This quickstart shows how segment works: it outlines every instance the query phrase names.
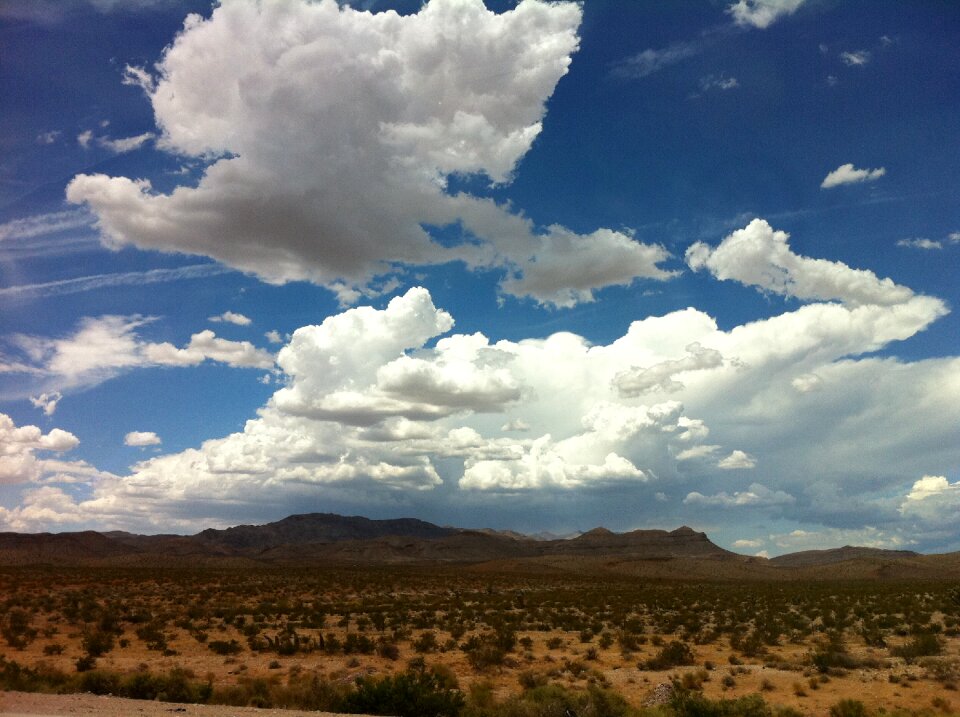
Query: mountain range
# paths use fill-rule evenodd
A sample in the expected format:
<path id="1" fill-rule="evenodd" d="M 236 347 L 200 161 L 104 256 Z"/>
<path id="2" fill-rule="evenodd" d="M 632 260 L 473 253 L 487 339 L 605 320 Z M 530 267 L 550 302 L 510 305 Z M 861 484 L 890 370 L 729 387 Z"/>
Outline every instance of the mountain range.
<path id="1" fill-rule="evenodd" d="M 357 516 L 316 513 L 295 515 L 265 525 L 240 525 L 224 529 L 206 529 L 194 535 L 139 535 L 120 531 L 24 534 L 0 532 L 0 566 L 206 567 L 406 566 L 455 564 L 472 571 L 557 572 L 622 575 L 654 579 L 731 580 L 863 579 L 960 579 L 960 553 L 924 555 L 909 551 L 846 546 L 838 549 L 798 552 L 769 559 L 737 554 L 717 546 L 704 534 L 685 526 L 674 530 L 637 530 L 620 534 L 599 527 L 571 538 L 533 537 L 510 531 L 476 530 L 439 526 L 416 519 L 373 520 Z"/>

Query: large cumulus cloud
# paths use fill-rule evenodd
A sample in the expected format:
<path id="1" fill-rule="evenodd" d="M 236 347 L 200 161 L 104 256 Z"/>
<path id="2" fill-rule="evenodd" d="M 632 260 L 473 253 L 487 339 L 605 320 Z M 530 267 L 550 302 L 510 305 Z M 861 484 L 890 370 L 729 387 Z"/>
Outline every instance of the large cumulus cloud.
<path id="1" fill-rule="evenodd" d="M 777 251 L 748 250 L 749 264 L 737 278 L 766 290 L 773 286 L 818 299 L 782 314 L 725 330 L 709 315 L 693 308 L 636 320 L 622 337 L 598 346 L 571 332 L 513 341 L 453 333 L 454 319 L 422 288 L 412 289 L 380 309 L 357 307 L 296 331 L 276 359 L 286 382 L 241 431 L 180 453 L 153 457 L 134 466 L 128 477 L 96 477 L 87 497 L 71 505 L 71 515 L 114 524 L 201 525 L 222 515 L 225 506 L 289 505 L 307 497 L 353 496 L 355 504 L 401 495 L 420 495 L 447 511 L 464 501 L 476 506 L 514 494 L 533 501 L 545 496 L 648 495 L 647 511 L 634 514 L 626 528 L 648 524 L 653 512 L 700 525 L 729 509 L 805 527 L 825 540 L 852 528 L 882 532 L 889 544 L 916 542 L 942 534 L 944 521 L 955 513 L 956 482 L 945 477 L 960 461 L 955 437 L 960 429 L 960 359 L 946 358 L 910 362 L 870 353 L 921 331 L 946 311 L 944 303 L 843 265 L 798 257 L 764 225 L 751 225 L 701 253 L 725 259 L 710 270 L 733 266 L 738 237 L 754 231 Z"/>
<path id="2" fill-rule="evenodd" d="M 461 260 L 471 267 L 499 267 L 505 271 L 504 292 L 562 306 L 592 299 L 596 288 L 631 283 L 636 277 L 667 278 L 671 274 L 657 265 L 669 256 L 662 247 L 642 245 L 625 232 L 604 229 L 584 236 L 555 225 L 539 232 L 529 220 L 485 198 L 446 191 L 450 175 L 480 175 L 495 183 L 506 182 L 541 130 L 545 105 L 579 45 L 580 5 L 526 0 L 501 15 L 487 10 L 481 0 L 432 0 L 414 15 L 360 12 L 332 1 L 268 3 L 239 0 L 217 6 L 208 20 L 192 15 L 158 64 L 156 78 L 141 68 L 129 68 L 128 82 L 141 85 L 153 104 L 161 149 L 210 161 L 197 186 L 180 186 L 167 195 L 153 191 L 148 180 L 80 174 L 67 187 L 68 200 L 91 206 L 107 243 L 205 255 L 274 283 L 305 279 L 330 287 L 347 303 L 370 291 L 375 278 L 405 267 Z M 463 243 L 451 247 L 435 242 L 425 227 L 458 226 Z M 570 263 L 589 268 L 570 273 Z"/>

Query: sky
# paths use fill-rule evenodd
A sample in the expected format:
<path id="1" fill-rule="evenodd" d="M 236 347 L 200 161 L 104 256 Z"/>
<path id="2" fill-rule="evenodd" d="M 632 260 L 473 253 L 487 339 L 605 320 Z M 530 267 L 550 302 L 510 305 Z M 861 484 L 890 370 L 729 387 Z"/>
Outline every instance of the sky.
<path id="1" fill-rule="evenodd" d="M 617 531 L 689 525 L 738 553 L 766 555 L 849 544 L 934 552 L 960 550 L 960 213 L 960 6 L 949 3 L 816 0 L 687 0 L 672 2 L 493 0 L 314 0 L 12 0 L 0 10 L 0 530 L 30 532 L 90 529 L 186 533 L 314 511 L 429 520 L 438 524 L 568 534 L 602 525 Z"/>

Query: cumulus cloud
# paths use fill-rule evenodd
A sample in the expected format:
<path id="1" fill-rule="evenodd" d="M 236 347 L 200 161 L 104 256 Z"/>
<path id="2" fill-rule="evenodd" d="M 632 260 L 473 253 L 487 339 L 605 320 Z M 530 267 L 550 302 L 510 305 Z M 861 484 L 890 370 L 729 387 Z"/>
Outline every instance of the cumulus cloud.
<path id="1" fill-rule="evenodd" d="M 44 415 L 51 416 L 56 410 L 58 403 L 62 398 L 62 394 L 58 391 L 55 391 L 47 393 L 43 393 L 38 396 L 31 396 L 29 400 L 33 406 L 43 411 Z"/>
<path id="2" fill-rule="evenodd" d="M 930 528 L 950 531 L 954 530 L 960 515 L 960 480 L 952 483 L 944 475 L 925 475 L 913 483 L 910 491 L 904 498 L 899 507 L 899 513 L 906 518 L 920 523 Z"/>
<path id="3" fill-rule="evenodd" d="M 807 550 L 820 550 L 836 548 L 848 545 L 889 549 L 907 549 L 912 541 L 897 530 L 887 530 L 868 525 L 861 528 L 840 528 L 830 527 L 817 530 L 796 529 L 787 533 L 773 534 L 769 536 L 769 540 L 784 552 L 793 552 Z"/>
<path id="4" fill-rule="evenodd" d="M 733 547 L 738 548 L 749 548 L 754 549 L 762 547 L 765 541 L 761 539 L 739 539 L 733 542 Z"/>
<path id="5" fill-rule="evenodd" d="M 632 367 L 627 371 L 619 373 L 612 379 L 620 395 L 626 397 L 633 397 L 656 390 L 671 392 L 683 389 L 683 384 L 675 380 L 675 376 L 690 371 L 715 368 L 723 364 L 723 356 L 714 349 L 702 347 L 695 342 L 686 347 L 687 356 L 681 359 L 662 362 L 649 367 Z"/>
<path id="6" fill-rule="evenodd" d="M 540 131 L 546 103 L 577 49 L 581 8 L 576 4 L 525 0 L 506 13 L 494 14 L 479 0 L 432 0 L 414 15 L 361 12 L 330 0 L 271 4 L 240 0 L 215 7 L 209 20 L 191 15 L 157 66 L 157 76 L 129 67 L 125 82 L 139 85 L 152 102 L 162 150 L 212 161 L 196 187 L 182 186 L 167 194 L 156 192 L 146 180 L 80 174 L 67 187 L 68 200 L 92 208 L 105 243 L 208 256 L 273 283 L 304 279 L 329 287 L 346 305 L 376 293 L 372 288 L 402 267 L 462 261 L 469 267 L 506 269 L 505 292 L 564 307 L 590 298 L 598 287 L 628 284 L 637 277 L 664 279 L 671 275 L 655 265 L 668 256 L 661 247 L 643 245 L 625 233 L 603 230 L 581 236 L 557 226 L 540 233 L 530 221 L 493 201 L 446 190 L 450 175 L 481 175 L 493 183 L 506 183 Z M 462 241 L 450 247 L 433 240 L 429 229 L 446 227 L 458 232 Z M 567 267 L 576 263 L 590 270 L 571 275 Z"/>
<path id="7" fill-rule="evenodd" d="M 724 470 L 749 469 L 753 469 L 756 465 L 756 458 L 741 450 L 735 450 L 717 462 L 717 467 Z"/>
<path id="8" fill-rule="evenodd" d="M 272 396 L 238 432 L 178 453 L 156 456 L 133 466 L 130 476 L 95 478 L 87 494 L 74 494 L 73 514 L 101 524 L 155 526 L 183 520 L 196 528 L 223 515 L 224 506 L 302 505 L 305 500 L 338 498 L 358 506 L 418 499 L 435 506 L 481 505 L 501 495 L 523 493 L 526 500 L 600 500 L 605 494 L 638 506 L 637 521 L 644 520 L 643 506 L 710 513 L 730 507 L 799 522 L 809 515 L 876 526 L 892 536 L 907 519 L 921 532 L 943 523 L 897 510 L 896 493 L 917 475 L 945 475 L 960 459 L 960 358 L 908 361 L 864 355 L 922 331 L 946 311 L 944 304 L 842 264 L 798 257 L 777 244 L 768 226 L 752 226 L 762 251 L 722 252 L 713 272 L 744 264 L 744 283 L 771 286 L 764 263 L 784 266 L 790 293 L 813 301 L 781 314 L 722 330 L 710 315 L 693 308 L 637 319 L 620 338 L 597 346 L 568 331 L 541 338 L 493 341 L 480 334 L 453 334 L 454 320 L 424 289 L 411 289 L 382 308 L 359 307 L 297 330 L 276 357 L 284 377 Z M 764 476 L 746 488 L 730 488 L 730 474 L 717 464 L 746 468 L 755 461 Z M 653 491 L 687 498 L 658 505 Z M 714 249 L 697 250 L 706 267 Z M 142 340 L 131 330 L 133 358 Z M 906 501 L 912 505 L 935 504 L 935 499 Z"/>
<path id="9" fill-rule="evenodd" d="M 208 320 L 215 323 L 225 322 L 240 326 L 249 326 L 253 321 L 245 315 L 228 310 L 219 315 L 209 317 Z"/>
<path id="10" fill-rule="evenodd" d="M 806 0 L 739 0 L 727 7 L 726 12 L 732 16 L 737 25 L 765 29 L 783 16 L 793 14 Z"/>
<path id="11" fill-rule="evenodd" d="M 726 492 L 721 492 L 715 495 L 707 496 L 695 491 L 688 494 L 683 502 L 687 504 L 728 507 L 755 506 L 779 506 L 794 503 L 796 498 L 785 492 L 768 488 L 758 483 L 752 483 L 748 490 L 735 492 L 732 495 Z"/>
<path id="12" fill-rule="evenodd" d="M 852 163 L 847 163 L 828 173 L 821 183 L 821 188 L 825 189 L 847 184 L 859 183 L 877 180 L 887 173 L 884 167 L 873 169 L 856 169 Z"/>
<path id="13" fill-rule="evenodd" d="M 124 438 L 124 445 L 134 447 L 142 447 L 156 445 L 160 445 L 162 442 L 159 436 L 154 432 L 131 431 L 127 433 Z"/>
<path id="14" fill-rule="evenodd" d="M 702 242 L 694 243 L 686 252 L 687 263 L 694 270 L 706 269 L 720 280 L 732 280 L 773 293 L 802 299 L 835 300 L 855 305 L 878 304 L 887 306 L 907 303 L 915 295 L 909 288 L 897 285 L 889 279 L 879 279 L 873 272 L 851 268 L 841 263 L 805 257 L 793 253 L 788 245 L 789 233 L 774 230 L 764 219 L 754 219 L 744 229 L 736 230 L 724 239 L 718 247 L 713 248 Z"/>
<path id="15" fill-rule="evenodd" d="M 8 415 L 0 413 L 0 484 L 12 484 L 38 481 L 50 472 L 47 461 L 36 456 L 36 452 L 50 452 L 61 453 L 71 450 L 79 444 L 79 440 L 73 434 L 56 427 L 45 434 L 36 426 L 29 425 L 18 427 Z"/>

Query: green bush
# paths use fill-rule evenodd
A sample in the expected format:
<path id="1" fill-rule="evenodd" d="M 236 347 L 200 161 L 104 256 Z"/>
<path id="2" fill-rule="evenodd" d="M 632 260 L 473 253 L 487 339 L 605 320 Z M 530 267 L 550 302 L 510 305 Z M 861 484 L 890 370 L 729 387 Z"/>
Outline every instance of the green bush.
<path id="1" fill-rule="evenodd" d="M 695 664 L 695 658 L 691 649 L 686 643 L 674 640 L 662 647 L 654 657 L 642 663 L 644 668 L 650 670 L 663 670 L 678 666 L 691 665 Z"/>
<path id="2" fill-rule="evenodd" d="M 830 717 L 867 717 L 869 714 L 865 706 L 861 701 L 853 699 L 844 699 L 830 707 L 829 711 Z"/>
<path id="3" fill-rule="evenodd" d="M 221 640 L 215 640 L 209 642 L 207 645 L 210 650 L 216 654 L 224 656 L 237 654 L 241 652 L 243 648 L 236 640 L 230 640 L 229 642 Z"/>
<path id="4" fill-rule="evenodd" d="M 905 644 L 901 646 L 893 648 L 890 651 L 893 656 L 901 657 L 910 662 L 919 657 L 935 656 L 942 654 L 943 648 L 942 640 L 936 635 L 931 633 L 921 633 L 915 635 L 912 639 Z"/>
<path id="5" fill-rule="evenodd" d="M 346 712 L 391 715 L 397 717 L 422 717 L 426 715 L 441 717 L 457 717 L 464 705 L 464 696 L 455 685 L 450 685 L 447 677 L 428 670 L 410 670 L 396 675 L 379 678 L 362 678 L 357 680 L 355 690 L 346 696 L 339 709 Z"/>

